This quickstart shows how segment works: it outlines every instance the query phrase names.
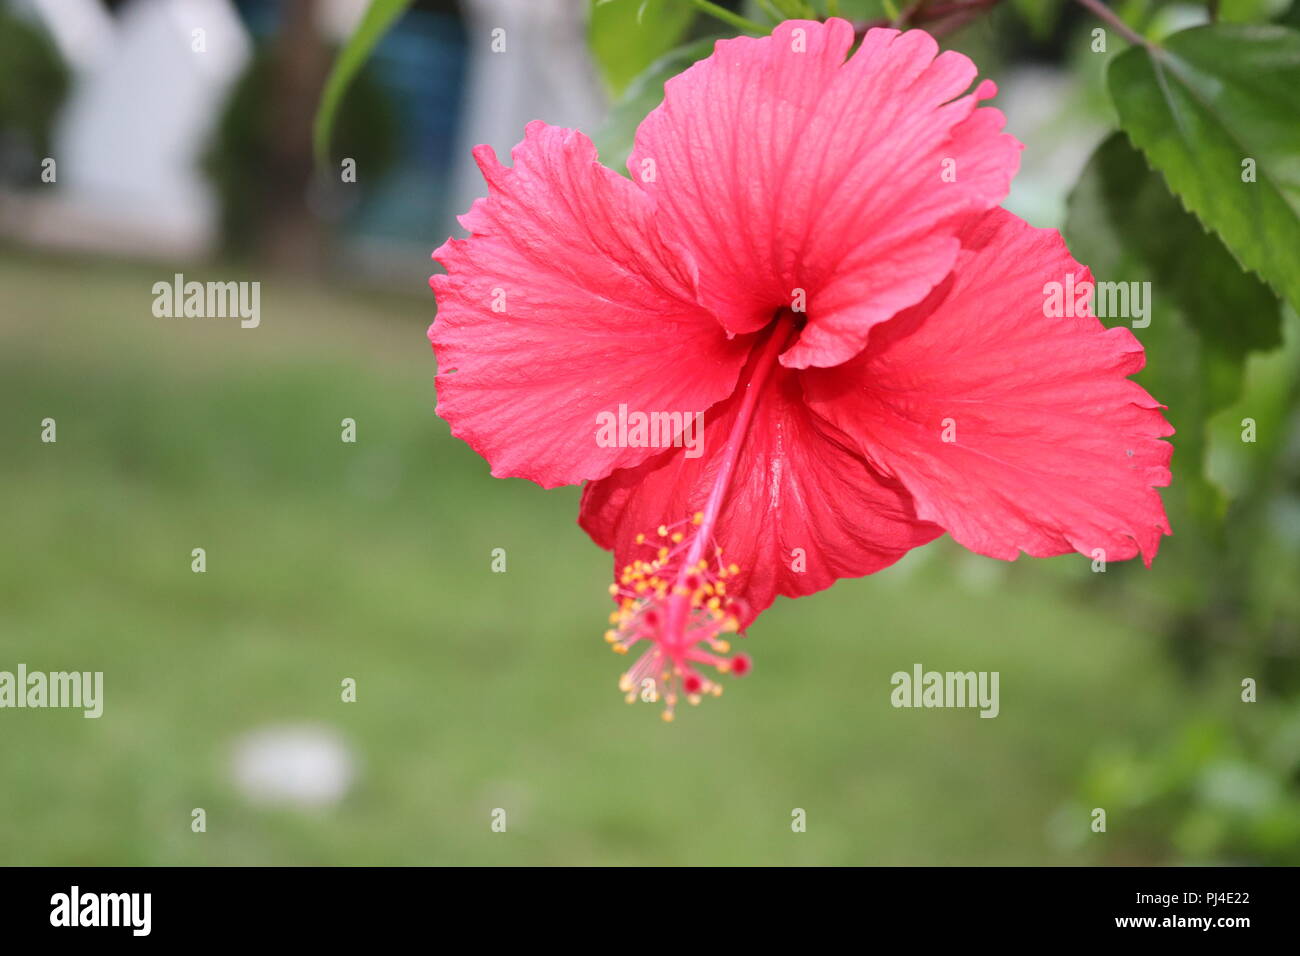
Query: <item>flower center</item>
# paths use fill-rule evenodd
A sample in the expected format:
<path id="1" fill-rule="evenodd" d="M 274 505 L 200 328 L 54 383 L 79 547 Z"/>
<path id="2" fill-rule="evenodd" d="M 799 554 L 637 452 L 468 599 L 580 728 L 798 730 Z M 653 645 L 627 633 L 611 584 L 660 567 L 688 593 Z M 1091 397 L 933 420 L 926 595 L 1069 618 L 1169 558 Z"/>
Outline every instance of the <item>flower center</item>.
<path id="1" fill-rule="evenodd" d="M 740 572 L 736 564 L 723 564 L 723 550 L 713 542 L 713 533 L 760 394 L 795 326 L 793 314 L 785 310 L 775 319 L 743 386 L 741 404 L 728 434 L 704 509 L 672 525 L 661 525 L 654 534 L 639 534 L 635 543 L 646 551 L 621 570 L 618 581 L 609 588 L 620 607 L 609 616 L 612 627 L 604 636 L 616 652 L 627 653 L 638 641 L 649 641 L 649 647 L 618 682 L 628 702 L 664 700 L 663 718 L 671 722 L 680 693 L 696 705 L 705 694 L 721 695 L 722 687 L 699 671 L 702 665 L 740 677 L 750 669 L 750 658 L 743 654 L 723 658 L 731 646 L 721 635 L 737 632 L 745 610 L 742 600 L 726 595 L 727 580 Z"/>

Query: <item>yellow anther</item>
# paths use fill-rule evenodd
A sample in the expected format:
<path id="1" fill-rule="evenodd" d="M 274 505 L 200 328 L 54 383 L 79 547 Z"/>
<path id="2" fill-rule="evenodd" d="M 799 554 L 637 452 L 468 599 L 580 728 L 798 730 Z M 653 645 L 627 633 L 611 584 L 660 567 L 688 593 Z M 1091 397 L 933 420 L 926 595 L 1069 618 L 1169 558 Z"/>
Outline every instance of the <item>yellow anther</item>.
<path id="1" fill-rule="evenodd" d="M 635 543 L 639 545 L 645 543 L 645 537 L 644 533 L 638 533 L 635 538 Z"/>
<path id="2" fill-rule="evenodd" d="M 673 717 L 673 712 L 665 710 L 661 715 L 662 719 L 666 722 L 672 722 L 674 718 Z"/>
<path id="3" fill-rule="evenodd" d="M 703 520 L 703 512 L 697 510 L 692 517 L 692 524 L 697 526 L 701 524 Z"/>
<path id="4" fill-rule="evenodd" d="M 683 539 L 683 534 L 680 532 L 674 532 L 671 537 L 671 540 L 675 543 L 680 543 Z"/>
<path id="5" fill-rule="evenodd" d="M 668 530 L 665 525 L 660 525 L 657 530 L 657 534 L 662 537 L 663 536 L 667 536 Z"/>
<path id="6" fill-rule="evenodd" d="M 606 631 L 604 635 L 605 641 L 610 644 L 615 643 L 618 639 L 617 633 L 612 629 Z"/>
<path id="7" fill-rule="evenodd" d="M 628 651 L 628 647 L 625 645 L 616 643 L 611 646 L 613 651 L 619 654 L 625 655 Z"/>

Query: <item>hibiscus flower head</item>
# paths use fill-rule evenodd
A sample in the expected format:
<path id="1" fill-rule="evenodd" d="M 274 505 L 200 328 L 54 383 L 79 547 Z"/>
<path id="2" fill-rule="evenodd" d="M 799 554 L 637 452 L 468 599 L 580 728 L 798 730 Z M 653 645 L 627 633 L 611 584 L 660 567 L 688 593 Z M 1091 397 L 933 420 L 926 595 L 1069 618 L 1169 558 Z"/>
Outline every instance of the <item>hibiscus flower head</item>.
<path id="1" fill-rule="evenodd" d="M 678 702 L 720 693 L 719 674 L 742 675 L 751 663 L 729 645 L 779 595 L 798 597 L 877 571 L 945 532 L 974 552 L 1002 559 L 1078 552 L 1105 560 L 1152 559 L 1169 526 L 1156 488 L 1169 484 L 1170 428 L 1154 399 L 1128 377 L 1143 367 L 1143 348 L 1127 329 L 1102 327 L 1082 296 L 1074 309 L 1047 309 L 1048 288 L 1091 289 L 1091 278 L 1053 230 L 1036 229 L 1001 209 L 1022 146 L 1004 132 L 1001 112 L 979 104 L 997 92 L 965 55 L 944 51 L 923 31 L 870 30 L 857 47 L 850 23 L 785 21 L 768 37 L 719 40 L 715 52 L 666 84 L 664 101 L 639 125 L 626 179 L 601 164 L 584 134 L 534 121 L 504 167 L 487 146 L 474 151 L 489 190 L 461 220 L 470 238 L 449 240 L 433 254 L 447 271 L 430 279 L 439 308 L 429 334 L 438 362 L 438 414 L 490 463 L 494 477 L 520 476 L 547 487 L 585 482 L 579 524 L 615 557 L 608 644 L 634 661 L 619 682 L 628 699 L 662 701 L 669 720 Z"/>

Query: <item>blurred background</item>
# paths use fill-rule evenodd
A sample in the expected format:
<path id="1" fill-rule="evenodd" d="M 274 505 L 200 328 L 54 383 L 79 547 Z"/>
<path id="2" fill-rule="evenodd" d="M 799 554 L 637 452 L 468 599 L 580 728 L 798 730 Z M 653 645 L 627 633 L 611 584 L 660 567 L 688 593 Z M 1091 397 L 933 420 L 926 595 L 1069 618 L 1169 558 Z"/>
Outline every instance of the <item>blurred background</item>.
<path id="1" fill-rule="evenodd" d="M 1118 564 L 1097 575 L 1083 556 L 1006 564 L 968 554 L 944 538 L 884 572 L 793 603 L 781 598 L 750 632 L 755 673 L 671 726 L 616 693 L 619 665 L 602 643 L 611 562 L 575 525 L 579 492 L 500 480 L 434 416 L 429 255 L 482 188 L 468 149 L 486 141 L 504 158 L 531 118 L 588 130 L 614 167 L 662 86 L 633 79 L 655 56 L 601 51 L 592 16 L 641 37 L 659 13 L 630 0 L 591 9 L 583 0 L 420 0 L 381 41 L 339 107 L 328 168 L 313 166 L 310 125 L 331 60 L 366 8 L 363 0 L 0 0 L 0 430 L 3 436 L 0 669 L 104 671 L 104 717 L 63 710 L 0 711 L 0 864 L 991 864 L 1300 863 L 1300 330 L 1288 312 L 1281 347 L 1240 357 L 1240 387 L 1207 418 L 1203 474 L 1176 468 L 1166 500 L 1174 530 L 1152 569 Z M 1109 55 L 1090 50 L 1092 22 L 1079 7 L 1054 0 L 1011 0 L 943 37 L 998 82 L 1010 131 L 1028 146 L 1008 206 L 1038 226 L 1065 226 L 1071 185 L 1113 122 L 1100 80 Z M 1000 671 L 1001 714 L 891 708 L 889 676 L 918 662 L 928 669 Z M 178 273 L 187 279 L 261 282 L 261 323 L 154 317 L 152 285 Z M 1178 427 L 1181 407 L 1156 386 L 1200 360 L 1179 340 L 1149 344 L 1148 381 Z M 1125 14 L 1158 34 L 1204 17 L 1201 6 L 1132 0 Z M 702 56 L 723 24 L 691 12 L 680 31 Z M 878 2 L 840 3 L 860 20 L 887 15 Z M 45 418 L 57 421 L 57 443 L 40 440 Z M 191 571 L 192 549 L 206 549 L 206 572 Z M 794 809 L 807 811 L 807 832 L 791 832 Z M 343 419 L 356 421 L 356 442 L 340 441 Z M 491 830 L 494 809 L 507 810 L 507 832 Z M 355 160 L 356 182 L 339 181 L 343 160 Z M 1091 830 L 1096 807 L 1107 810 L 1106 833 Z M 1241 441 L 1245 417 L 1257 422 L 1257 441 Z M 206 832 L 191 829 L 194 808 L 206 811 Z"/>

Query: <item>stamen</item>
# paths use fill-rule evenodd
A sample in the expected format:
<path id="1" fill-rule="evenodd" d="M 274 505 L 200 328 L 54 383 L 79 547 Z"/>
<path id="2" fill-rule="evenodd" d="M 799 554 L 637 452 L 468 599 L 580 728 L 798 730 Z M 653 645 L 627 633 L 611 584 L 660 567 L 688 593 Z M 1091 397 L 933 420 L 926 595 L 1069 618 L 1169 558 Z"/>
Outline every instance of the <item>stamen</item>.
<path id="1" fill-rule="evenodd" d="M 670 526 L 661 526 L 654 539 L 679 538 L 673 546 L 664 549 L 648 538 L 641 546 L 644 556 L 638 556 L 622 569 L 612 591 L 618 603 L 605 638 L 616 652 L 625 654 L 642 640 L 650 645 L 621 677 L 618 685 L 628 702 L 664 702 L 668 720 L 681 694 L 694 705 L 706 694 L 719 695 L 722 688 L 699 669 L 705 667 L 738 676 L 750 670 L 747 655 L 726 658 L 731 644 L 720 635 L 736 632 L 745 610 L 741 601 L 725 597 L 719 589 L 729 572 L 719 547 L 712 548 L 712 558 L 686 563 L 700 528 L 696 515 Z"/>
<path id="2" fill-rule="evenodd" d="M 726 579 L 741 573 L 736 563 L 724 563 L 722 549 L 713 540 L 713 532 L 761 390 L 795 327 L 792 313 L 784 311 L 778 317 L 753 364 L 704 509 L 671 525 L 661 524 L 651 533 L 637 534 L 635 541 L 639 554 L 621 570 L 611 593 L 619 604 L 606 637 L 614 651 L 624 654 L 644 639 L 650 645 L 618 681 L 627 702 L 664 700 L 664 719 L 671 722 L 680 692 L 694 706 L 706 695 L 720 696 L 723 688 L 699 669 L 707 666 L 720 674 L 745 675 L 753 666 L 747 654 L 727 656 L 731 644 L 721 636 L 737 632 L 748 611 L 740 599 L 727 595 Z"/>

